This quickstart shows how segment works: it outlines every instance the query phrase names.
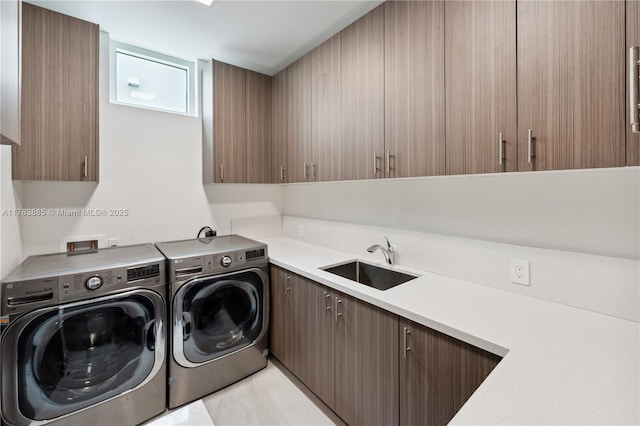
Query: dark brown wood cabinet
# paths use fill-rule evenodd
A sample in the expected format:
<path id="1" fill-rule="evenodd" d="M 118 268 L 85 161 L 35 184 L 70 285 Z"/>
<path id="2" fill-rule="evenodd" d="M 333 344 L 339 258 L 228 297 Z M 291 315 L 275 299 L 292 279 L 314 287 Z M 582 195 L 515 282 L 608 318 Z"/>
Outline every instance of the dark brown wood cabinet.
<path id="1" fill-rule="evenodd" d="M 334 313 L 337 317 L 335 338 L 335 405 L 333 409 L 348 425 L 373 425 L 390 426 L 398 424 L 399 397 L 398 392 L 398 336 L 397 332 L 398 322 L 397 316 L 384 310 L 352 297 L 336 292 L 334 299 Z"/>
<path id="2" fill-rule="evenodd" d="M 402 177 L 440 175 L 445 173 L 445 42 L 444 1 L 390 1 L 384 3 L 384 101 L 385 133 L 384 177 Z"/>
<path id="3" fill-rule="evenodd" d="M 640 46 L 640 2 L 636 0 L 626 0 L 626 61 L 627 61 L 625 69 L 629 72 L 629 56 L 628 52 L 630 47 Z M 633 133 L 629 124 L 630 120 L 630 116 L 628 99 L 629 91 L 629 83 L 627 83 L 627 102 L 625 103 L 627 112 L 625 117 L 626 129 L 626 165 L 631 166 L 635 166 L 640 165 L 640 133 Z M 630 79 L 627 73 L 627 79 Z"/>
<path id="4" fill-rule="evenodd" d="M 315 175 L 313 181 L 329 181 L 340 180 L 342 163 L 341 156 L 342 119 L 341 106 L 341 77 L 341 34 L 339 33 L 311 51 L 311 127 L 312 161 Z"/>
<path id="5" fill-rule="evenodd" d="M 246 133 L 246 161 L 247 183 L 271 183 L 272 130 L 271 102 L 271 77 L 248 70 L 246 70 L 246 115 L 245 119 Z"/>
<path id="6" fill-rule="evenodd" d="M 287 68 L 288 123 L 288 136 L 289 140 L 288 151 L 288 182 L 303 182 L 313 180 L 313 172 L 311 138 L 311 59 L 310 55 L 305 55 Z"/>
<path id="7" fill-rule="evenodd" d="M 23 2 L 22 7 L 22 45 L 21 146 L 13 146 L 13 180 L 88 181 L 98 181 L 98 86 L 99 29 L 97 25 Z"/>
<path id="8" fill-rule="evenodd" d="M 341 32 L 342 42 L 342 79 L 341 102 L 342 124 L 341 151 L 341 176 L 342 180 L 382 178 L 382 160 L 384 148 L 384 5 L 381 5 L 352 24 Z"/>
<path id="9" fill-rule="evenodd" d="M 517 171 L 517 140 L 516 55 L 516 1 L 445 1 L 446 33 L 444 48 L 446 59 L 446 174 L 456 174 Z"/>
<path id="10" fill-rule="evenodd" d="M 400 425 L 446 425 L 500 361 L 500 357 L 492 354 L 446 335 L 410 321 L 401 318 L 400 323 L 401 348 L 400 352 Z"/>
<path id="11" fill-rule="evenodd" d="M 271 353 L 348 424 L 385 425 L 439 425 L 447 423 L 499 362 L 500 357 L 418 324 L 345 294 L 272 265 L 271 270 Z"/>
<path id="12" fill-rule="evenodd" d="M 287 71 L 286 69 L 272 76 L 272 102 L 271 106 L 272 120 L 272 146 L 271 169 L 272 183 L 286 183 L 288 180 L 288 111 L 288 94 Z"/>
<path id="13" fill-rule="evenodd" d="M 517 1 L 518 144 L 518 171 L 624 166 L 625 162 L 625 37 L 625 3 L 616 1 L 553 2 Z"/>

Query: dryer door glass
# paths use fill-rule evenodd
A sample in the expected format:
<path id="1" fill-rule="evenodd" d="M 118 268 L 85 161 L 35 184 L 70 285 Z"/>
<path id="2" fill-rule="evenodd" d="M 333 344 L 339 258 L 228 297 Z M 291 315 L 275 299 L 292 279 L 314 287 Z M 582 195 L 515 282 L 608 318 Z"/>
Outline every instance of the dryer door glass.
<path id="1" fill-rule="evenodd" d="M 195 280 L 188 284 L 182 300 L 183 334 L 183 349 L 185 358 L 192 363 L 202 363 L 225 355 L 245 346 L 252 344 L 261 334 L 263 327 L 263 303 L 264 299 L 262 277 L 255 272 L 248 271 L 221 277 L 214 277 Z"/>
<path id="2" fill-rule="evenodd" d="M 154 365 L 156 308 L 152 300 L 141 294 L 96 302 L 70 305 L 48 310 L 37 316 L 24 327 L 17 344 L 18 355 L 17 376 L 19 409 L 23 416 L 35 420 L 47 420 L 67 414 L 117 395 L 135 387 L 146 379 Z"/>

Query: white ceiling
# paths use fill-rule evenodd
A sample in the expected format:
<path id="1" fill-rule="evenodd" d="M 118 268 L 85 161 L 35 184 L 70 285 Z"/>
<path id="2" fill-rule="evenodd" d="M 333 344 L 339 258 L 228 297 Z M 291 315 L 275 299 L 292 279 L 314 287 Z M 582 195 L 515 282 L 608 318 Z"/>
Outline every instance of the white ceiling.
<path id="1" fill-rule="evenodd" d="M 381 3 L 379 0 L 298 1 L 215 1 L 210 8 L 193 0 L 166 1 L 162 0 L 125 1 L 103 0 L 29 0 L 30 3 L 99 24 L 101 29 L 110 33 L 111 39 L 169 55 L 191 60 L 212 58 L 263 73 L 273 75 Z"/>

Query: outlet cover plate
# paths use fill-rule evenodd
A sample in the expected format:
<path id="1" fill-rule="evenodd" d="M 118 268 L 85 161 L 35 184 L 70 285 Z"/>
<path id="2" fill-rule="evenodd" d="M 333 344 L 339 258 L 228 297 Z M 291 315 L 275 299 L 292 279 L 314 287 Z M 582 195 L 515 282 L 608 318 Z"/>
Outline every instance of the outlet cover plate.
<path id="1" fill-rule="evenodd" d="M 515 259 L 511 259 L 510 275 L 512 283 L 529 286 L 530 284 L 530 265 L 528 260 L 519 259 Z"/>

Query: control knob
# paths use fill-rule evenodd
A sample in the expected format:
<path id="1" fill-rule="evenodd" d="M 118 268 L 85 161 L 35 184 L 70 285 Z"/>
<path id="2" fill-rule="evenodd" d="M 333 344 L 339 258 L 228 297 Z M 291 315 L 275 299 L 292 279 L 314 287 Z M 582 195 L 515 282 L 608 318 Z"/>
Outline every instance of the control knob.
<path id="1" fill-rule="evenodd" d="M 221 260 L 221 264 L 223 267 L 227 267 L 231 265 L 232 261 L 231 257 L 227 256 L 223 256 Z"/>
<path id="2" fill-rule="evenodd" d="M 87 279 L 85 285 L 88 290 L 95 290 L 99 288 L 103 283 L 103 279 L 98 276 L 94 276 Z"/>

